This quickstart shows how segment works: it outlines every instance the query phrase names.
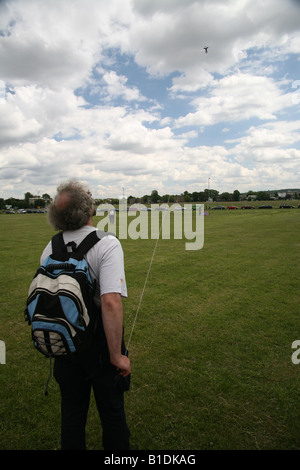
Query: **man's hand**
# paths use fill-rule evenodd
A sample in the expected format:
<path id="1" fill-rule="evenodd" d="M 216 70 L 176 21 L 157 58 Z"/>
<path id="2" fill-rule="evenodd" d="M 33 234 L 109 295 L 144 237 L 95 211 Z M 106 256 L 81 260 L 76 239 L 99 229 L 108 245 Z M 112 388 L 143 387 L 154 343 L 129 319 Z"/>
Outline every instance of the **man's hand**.
<path id="1" fill-rule="evenodd" d="M 121 356 L 120 360 L 116 363 L 112 364 L 117 368 L 119 372 L 122 377 L 125 377 L 129 375 L 131 371 L 131 367 L 129 358 L 127 356 L 121 355 Z"/>

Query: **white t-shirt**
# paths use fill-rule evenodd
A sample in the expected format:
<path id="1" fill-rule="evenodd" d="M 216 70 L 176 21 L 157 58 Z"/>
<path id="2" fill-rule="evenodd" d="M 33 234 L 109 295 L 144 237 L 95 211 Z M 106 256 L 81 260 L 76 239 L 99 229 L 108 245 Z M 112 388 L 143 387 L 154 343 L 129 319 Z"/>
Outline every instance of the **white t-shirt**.
<path id="1" fill-rule="evenodd" d="M 100 296 L 107 293 L 120 293 L 122 297 L 127 297 L 127 290 L 124 267 L 124 254 L 120 243 L 118 239 L 112 235 L 106 235 L 88 251 L 85 257 L 89 265 L 91 278 L 96 281 L 97 287 L 95 295 L 95 302 L 100 306 Z M 63 237 L 66 244 L 72 241 L 78 246 L 85 237 L 96 228 L 92 226 L 86 225 L 77 230 L 63 232 Z M 52 252 L 51 240 L 44 250 L 41 257 L 41 264 Z"/>

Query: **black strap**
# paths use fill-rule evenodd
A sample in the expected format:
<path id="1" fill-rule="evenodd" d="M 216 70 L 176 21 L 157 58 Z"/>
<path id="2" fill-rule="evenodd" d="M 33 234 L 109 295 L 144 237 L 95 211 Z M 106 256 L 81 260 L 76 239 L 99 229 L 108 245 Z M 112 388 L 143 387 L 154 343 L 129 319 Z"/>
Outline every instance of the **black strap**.
<path id="1" fill-rule="evenodd" d="M 105 236 L 110 235 L 115 235 L 111 233 L 98 230 L 94 230 L 85 237 L 78 247 L 76 247 L 75 252 L 69 253 L 63 239 L 63 232 L 60 232 L 52 237 L 52 253 L 54 258 L 60 260 L 64 261 L 69 259 L 70 255 L 76 259 L 82 259 L 87 252 L 98 242 Z"/>
<path id="2" fill-rule="evenodd" d="M 58 233 L 52 237 L 52 252 L 53 258 L 64 261 L 65 260 L 69 259 L 69 257 L 66 246 L 63 239 L 63 232 Z"/>
<path id="3" fill-rule="evenodd" d="M 92 232 L 84 238 L 84 239 L 75 250 L 76 259 L 82 259 L 87 252 L 98 242 L 99 242 L 101 238 L 100 231 L 97 230 Z"/>

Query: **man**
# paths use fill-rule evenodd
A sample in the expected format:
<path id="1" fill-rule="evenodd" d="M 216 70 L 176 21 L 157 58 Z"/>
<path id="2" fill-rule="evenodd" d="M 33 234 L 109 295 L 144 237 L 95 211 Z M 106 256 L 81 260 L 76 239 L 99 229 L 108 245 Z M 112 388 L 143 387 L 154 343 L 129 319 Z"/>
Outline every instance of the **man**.
<path id="1" fill-rule="evenodd" d="M 122 247 L 117 238 L 108 234 L 92 247 L 86 255 L 92 280 L 96 282 L 96 291 L 94 300 L 99 309 L 100 322 L 94 339 L 87 349 L 77 358 L 60 357 L 55 359 L 54 375 L 60 387 L 61 397 L 61 449 L 86 449 L 85 431 L 91 388 L 93 388 L 96 403 L 103 429 L 103 445 L 105 450 L 129 450 L 129 433 L 124 410 L 124 391 L 129 388 L 128 384 L 131 370 L 130 361 L 126 355 L 123 337 L 123 310 L 122 297 L 127 297 L 127 290 L 124 271 L 124 263 Z M 74 179 L 58 186 L 56 196 L 48 211 L 49 222 L 55 230 L 62 230 L 65 244 L 73 242 L 77 245 L 94 229 L 92 219 L 95 211 L 90 192 Z M 41 262 L 52 253 L 51 240 L 42 254 Z"/>

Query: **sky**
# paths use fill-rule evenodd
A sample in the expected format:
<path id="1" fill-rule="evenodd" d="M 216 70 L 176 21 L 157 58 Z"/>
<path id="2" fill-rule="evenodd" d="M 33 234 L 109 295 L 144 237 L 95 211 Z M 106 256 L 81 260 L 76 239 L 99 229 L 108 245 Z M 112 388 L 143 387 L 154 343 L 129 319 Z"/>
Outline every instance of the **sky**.
<path id="1" fill-rule="evenodd" d="M 209 187 L 220 192 L 271 190 L 300 187 L 300 0 L 9 0 L 0 0 L 0 198 L 23 198 L 28 191 L 35 195 L 54 194 L 57 186 L 72 177 L 87 184 L 95 198 L 119 197 L 124 194 L 139 197 L 157 190 L 160 195 L 199 191 Z"/>

